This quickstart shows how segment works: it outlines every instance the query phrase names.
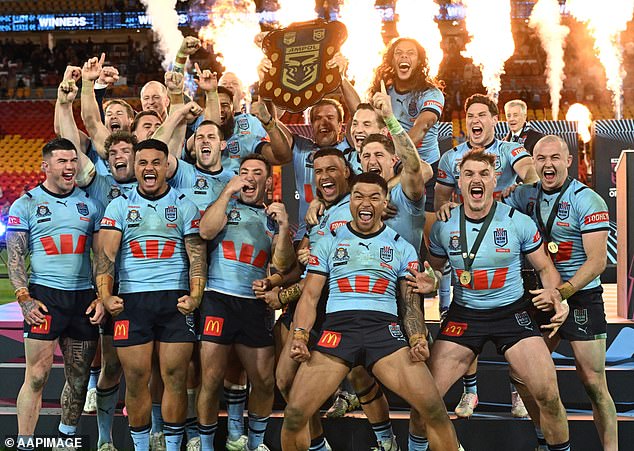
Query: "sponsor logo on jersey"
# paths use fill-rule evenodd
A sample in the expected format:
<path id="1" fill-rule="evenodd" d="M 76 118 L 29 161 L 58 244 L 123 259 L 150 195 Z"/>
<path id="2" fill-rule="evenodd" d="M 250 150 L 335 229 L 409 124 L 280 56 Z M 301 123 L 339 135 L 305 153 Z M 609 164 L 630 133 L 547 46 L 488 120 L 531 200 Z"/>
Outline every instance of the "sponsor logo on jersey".
<path id="1" fill-rule="evenodd" d="M 243 117 L 242 118 L 238 118 L 236 122 L 237 125 L 240 130 L 248 130 L 249 126 L 247 118 Z"/>
<path id="2" fill-rule="evenodd" d="M 140 222 L 142 218 L 141 217 L 138 209 L 129 209 L 126 219 L 126 222 L 131 223 L 136 223 Z"/>
<path id="3" fill-rule="evenodd" d="M 237 224 L 241 219 L 240 212 L 236 209 L 235 208 L 231 210 L 230 211 L 228 215 L 228 223 L 231 224 Z"/>
<path id="4" fill-rule="evenodd" d="M 122 194 L 120 187 L 115 185 L 112 185 L 108 195 L 107 198 L 110 200 L 112 200 L 118 197 Z"/>
<path id="5" fill-rule="evenodd" d="M 559 203 L 557 213 L 557 217 L 563 220 L 568 218 L 570 210 L 570 203 L 566 202 L 567 201 L 563 201 Z"/>
<path id="6" fill-rule="evenodd" d="M 38 325 L 32 325 L 31 328 L 31 333 L 45 335 L 49 333 L 50 331 L 52 320 L 52 316 L 50 315 L 44 315 L 44 319 L 43 322 Z"/>
<path id="7" fill-rule="evenodd" d="M 230 140 L 232 141 L 227 141 L 226 146 L 227 149 L 229 153 L 234 155 L 238 154 L 240 150 L 239 143 L 234 140 Z"/>
<path id="8" fill-rule="evenodd" d="M 191 228 L 195 228 L 196 229 L 200 227 L 200 219 L 195 219 L 191 221 Z"/>
<path id="9" fill-rule="evenodd" d="M 380 249 L 380 259 L 386 263 L 392 262 L 393 258 L 393 249 L 389 246 L 385 246 Z"/>
<path id="10" fill-rule="evenodd" d="M 414 270 L 419 270 L 419 262 L 417 261 L 412 261 L 407 264 L 407 268 Z"/>
<path id="11" fill-rule="evenodd" d="M 79 214 L 83 216 L 88 216 L 89 214 L 89 210 L 87 204 L 84 203 L 84 202 L 80 202 L 76 204 L 76 207 Z"/>
<path id="12" fill-rule="evenodd" d="M 9 226 L 13 226 L 20 225 L 21 223 L 20 218 L 16 216 L 9 216 L 8 219 L 8 224 Z"/>
<path id="13" fill-rule="evenodd" d="M 335 348 L 339 346 L 341 339 L 341 333 L 330 331 L 324 330 L 320 339 L 317 345 L 327 348 Z"/>
<path id="14" fill-rule="evenodd" d="M 587 225 L 599 223 L 604 222 L 608 222 L 609 220 L 609 213 L 606 211 L 602 211 L 604 212 L 599 212 L 591 214 L 584 217 L 584 224 Z"/>
<path id="15" fill-rule="evenodd" d="M 127 340 L 129 337 L 129 320 L 120 320 L 115 322 L 114 329 L 113 340 Z"/>
<path id="16" fill-rule="evenodd" d="M 537 230 L 532 239 L 533 243 L 537 243 L 541 238 L 540 232 Z"/>
<path id="17" fill-rule="evenodd" d="M 221 336 L 224 323 L 224 319 L 220 317 L 210 316 L 206 316 L 203 331 L 203 335 L 212 336 Z"/>
<path id="18" fill-rule="evenodd" d="M 313 255 L 309 255 L 308 261 L 308 265 L 313 266 L 317 266 L 319 265 L 319 261 L 317 256 Z"/>
<path id="19" fill-rule="evenodd" d="M 508 243 L 508 237 L 507 230 L 506 230 L 502 228 L 496 228 L 494 231 L 494 241 L 497 246 L 502 247 L 506 246 Z"/>
<path id="20" fill-rule="evenodd" d="M 460 248 L 459 236 L 457 235 L 451 235 L 449 241 L 449 246 L 448 246 L 451 251 L 458 251 Z"/>
<path id="21" fill-rule="evenodd" d="M 37 207 L 36 216 L 39 217 L 46 217 L 51 215 L 51 213 L 47 205 L 40 205 Z"/>
<path id="22" fill-rule="evenodd" d="M 115 227 L 116 223 L 116 221 L 115 220 L 104 216 L 101 221 L 100 224 L 102 226 Z"/>
<path id="23" fill-rule="evenodd" d="M 203 177 L 198 177 L 196 180 L 194 187 L 194 188 L 202 190 L 207 190 L 209 187 L 207 180 Z"/>
<path id="24" fill-rule="evenodd" d="M 520 154 L 526 152 L 525 148 L 521 146 L 522 147 L 518 147 L 512 150 L 511 154 L 514 158 L 515 157 Z M 523 145 L 523 140 L 521 142 Z"/>
<path id="25" fill-rule="evenodd" d="M 347 221 L 343 220 L 344 221 L 334 221 L 334 222 L 330 224 L 330 231 L 333 232 L 337 230 L 339 228 L 345 225 L 346 225 Z"/>
<path id="26" fill-rule="evenodd" d="M 408 114 L 413 117 L 418 117 L 419 113 L 416 100 L 415 98 L 412 98 L 409 103 L 408 106 Z"/>
<path id="27" fill-rule="evenodd" d="M 169 206 L 165 208 L 164 213 L 166 220 L 173 222 L 177 220 L 177 207 L 175 206 Z"/>
<path id="28" fill-rule="evenodd" d="M 347 250 L 343 247 L 338 247 L 335 252 L 333 259 L 335 261 L 348 261 L 349 259 L 349 255 Z"/>
<path id="29" fill-rule="evenodd" d="M 424 101 L 423 107 L 435 106 L 436 107 L 442 111 L 443 107 L 443 104 L 433 99 L 429 99 Z"/>
<path id="30" fill-rule="evenodd" d="M 443 170 L 439 168 L 438 170 L 437 177 L 439 179 L 446 179 L 447 177 L 447 173 Z"/>

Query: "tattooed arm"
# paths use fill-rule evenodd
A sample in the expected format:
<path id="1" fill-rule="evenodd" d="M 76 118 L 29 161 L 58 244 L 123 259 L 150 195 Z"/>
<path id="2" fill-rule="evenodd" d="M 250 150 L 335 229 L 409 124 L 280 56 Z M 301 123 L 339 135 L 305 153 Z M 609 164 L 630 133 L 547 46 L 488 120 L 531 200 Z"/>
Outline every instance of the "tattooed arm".
<path id="1" fill-rule="evenodd" d="M 113 316 L 118 315 L 123 309 L 123 300 L 119 297 L 113 295 L 113 288 L 115 276 L 115 263 L 121 241 L 122 233 L 115 229 L 106 229 L 102 228 L 99 233 L 99 244 L 93 263 L 95 266 L 95 280 L 99 296 L 102 300 L 105 309 Z"/>
<path id="2" fill-rule="evenodd" d="M 427 328 L 425 324 L 424 314 L 421 308 L 421 300 L 419 295 L 415 293 L 413 288 L 408 285 L 406 279 L 399 280 L 399 293 L 398 301 L 402 318 L 402 322 L 406 333 L 409 338 L 410 349 L 410 355 L 413 361 L 425 361 L 429 356 L 429 349 L 426 337 L 427 335 Z"/>
<path id="3" fill-rule="evenodd" d="M 190 279 L 190 294 L 182 297 L 178 299 L 178 309 L 183 314 L 188 314 L 194 311 L 200 304 L 204 291 L 207 275 L 207 263 L 206 242 L 197 234 L 193 234 L 185 237 L 185 245 L 190 267 L 189 271 Z"/>
<path id="4" fill-rule="evenodd" d="M 30 296 L 28 289 L 28 278 L 26 268 L 26 257 L 29 252 L 29 236 L 28 232 L 20 231 L 7 231 L 6 243 L 8 254 L 8 270 L 10 281 L 15 289 L 15 293 L 23 314 L 25 321 L 30 325 L 40 325 L 45 319 L 43 313 L 48 311 L 44 304 Z"/>

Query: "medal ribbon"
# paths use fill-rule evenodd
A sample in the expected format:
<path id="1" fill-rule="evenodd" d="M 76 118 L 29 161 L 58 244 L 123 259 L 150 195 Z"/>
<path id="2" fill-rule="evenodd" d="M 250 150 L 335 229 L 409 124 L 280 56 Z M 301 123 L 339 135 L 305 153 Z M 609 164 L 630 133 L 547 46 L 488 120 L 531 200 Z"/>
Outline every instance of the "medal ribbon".
<path id="1" fill-rule="evenodd" d="M 463 205 L 460 206 L 460 243 L 462 256 L 464 264 L 464 270 L 470 272 L 473 263 L 482 241 L 493 219 L 498 202 L 494 201 L 492 207 L 487 215 L 483 224 L 470 251 L 468 252 L 466 225 L 466 219 Z M 471 285 L 472 281 L 468 283 Z"/>
<path id="2" fill-rule="evenodd" d="M 543 197 L 543 189 L 540 183 L 538 194 L 536 209 L 536 218 L 542 232 L 547 242 L 551 242 L 551 232 L 555 218 L 557 215 L 559 207 L 559 203 L 562 197 L 570 185 L 573 180 L 568 176 L 561 189 L 559 194 L 554 203 L 545 226 L 544 224 L 541 212 L 541 204 Z"/>

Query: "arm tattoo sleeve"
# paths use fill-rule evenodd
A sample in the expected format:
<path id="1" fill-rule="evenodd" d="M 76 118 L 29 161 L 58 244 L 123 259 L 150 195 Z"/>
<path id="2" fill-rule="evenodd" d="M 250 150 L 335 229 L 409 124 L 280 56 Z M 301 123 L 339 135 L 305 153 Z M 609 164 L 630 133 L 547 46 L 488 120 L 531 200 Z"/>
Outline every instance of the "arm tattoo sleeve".
<path id="1" fill-rule="evenodd" d="M 424 315 L 421 309 L 421 303 L 420 296 L 413 291 L 413 288 L 409 287 L 406 282 L 400 281 L 399 306 L 401 310 L 403 325 L 407 334 L 411 337 L 415 334 L 427 335 L 427 331 L 424 318 Z"/>
<path id="2" fill-rule="evenodd" d="M 396 150 L 399 157 L 403 162 L 403 164 L 414 171 L 418 171 L 420 166 L 420 158 L 413 142 L 407 133 L 404 130 L 403 132 L 393 135 L 393 138 Z"/>
<path id="3" fill-rule="evenodd" d="M 29 235 L 27 232 L 9 232 L 7 235 L 6 243 L 8 254 L 8 271 L 10 280 L 15 289 L 29 286 L 28 285 L 28 278 L 26 268 L 26 257 L 29 252 L 29 245 L 28 247 Z"/>
<path id="4" fill-rule="evenodd" d="M 112 291 L 112 288 L 115 276 L 115 262 L 108 256 L 103 248 L 100 248 L 94 256 L 95 274 L 95 281 L 97 286 L 97 290 L 102 299 L 107 296 L 111 295 Z"/>
<path id="5" fill-rule="evenodd" d="M 295 283 L 287 288 L 280 291 L 280 299 L 281 303 L 285 305 L 289 303 L 298 301 L 302 294 L 302 290 L 299 283 Z"/>
<path id="6" fill-rule="evenodd" d="M 198 278 L 203 280 L 203 284 L 206 279 L 207 273 L 207 265 L 206 242 L 198 235 L 190 235 L 185 238 L 185 245 L 187 254 L 189 259 L 190 269 L 189 271 L 190 279 Z"/>

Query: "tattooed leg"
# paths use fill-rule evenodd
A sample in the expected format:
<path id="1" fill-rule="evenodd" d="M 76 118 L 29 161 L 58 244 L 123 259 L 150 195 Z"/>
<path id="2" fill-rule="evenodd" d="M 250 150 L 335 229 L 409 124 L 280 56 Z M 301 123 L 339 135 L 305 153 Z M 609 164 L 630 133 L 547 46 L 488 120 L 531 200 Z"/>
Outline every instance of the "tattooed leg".
<path id="1" fill-rule="evenodd" d="M 33 435 L 40 411 L 41 407 L 41 398 L 43 389 L 48 378 L 53 361 L 54 351 L 57 344 L 56 340 L 49 341 L 26 338 L 24 343 L 26 358 L 26 364 L 25 379 L 17 398 L 18 435 Z"/>
<path id="2" fill-rule="evenodd" d="M 88 381 L 90 374 L 90 365 L 94 357 L 97 345 L 97 341 L 89 341 L 79 340 L 67 337 L 64 337 L 60 339 L 60 346 L 64 360 L 64 369 L 66 382 L 62 391 L 61 398 L 61 403 L 62 411 L 61 422 L 66 425 L 73 426 L 78 424 L 85 400 Z"/>

